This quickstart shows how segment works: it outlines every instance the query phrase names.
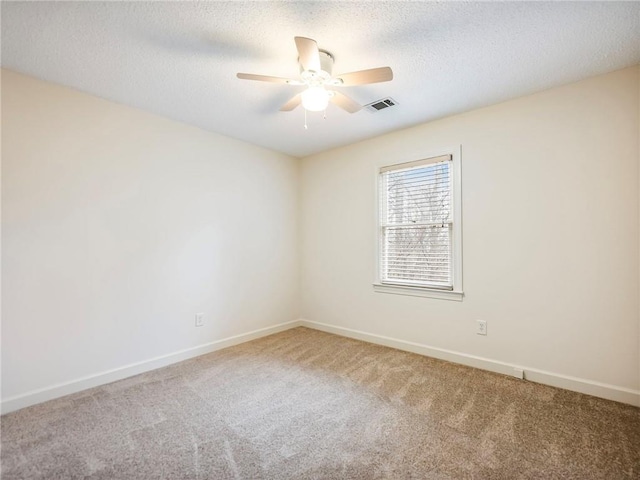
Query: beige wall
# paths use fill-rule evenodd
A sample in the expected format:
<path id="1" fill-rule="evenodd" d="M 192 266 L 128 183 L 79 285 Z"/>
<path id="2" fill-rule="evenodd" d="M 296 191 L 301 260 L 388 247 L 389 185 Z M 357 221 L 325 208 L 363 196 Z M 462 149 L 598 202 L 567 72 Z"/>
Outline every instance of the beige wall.
<path id="1" fill-rule="evenodd" d="M 3 240 L 2 393 L 4 399 L 260 328 L 298 318 L 297 213 L 298 163 L 295 159 L 5 70 L 2 74 L 2 205 Z M 194 313 L 205 312 L 205 327 L 194 328 Z"/>
<path id="2" fill-rule="evenodd" d="M 301 173 L 301 222 L 302 316 L 306 319 L 531 368 L 633 390 L 640 388 L 638 276 L 639 70 L 638 66 L 383 136 L 303 159 Z M 426 152 L 461 144 L 462 156 L 464 302 L 375 293 L 371 290 L 374 273 L 374 166 L 397 160 L 420 159 Z M 488 321 L 488 335 L 484 337 L 475 334 L 475 319 Z M 378 115 L 394 115 L 393 110 Z"/>

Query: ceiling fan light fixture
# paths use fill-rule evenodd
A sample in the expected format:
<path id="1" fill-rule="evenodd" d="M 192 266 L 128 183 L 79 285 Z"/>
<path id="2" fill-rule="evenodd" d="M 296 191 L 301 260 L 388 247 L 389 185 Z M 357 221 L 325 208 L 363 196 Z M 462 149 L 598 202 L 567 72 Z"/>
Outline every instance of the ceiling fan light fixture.
<path id="1" fill-rule="evenodd" d="M 301 104 L 305 111 L 317 112 L 326 110 L 329 101 L 349 113 L 355 113 L 363 107 L 346 95 L 333 89 L 335 87 L 364 85 L 389 81 L 393 79 L 393 73 L 390 67 L 380 67 L 346 73 L 333 77 L 332 72 L 334 61 L 333 55 L 325 50 L 320 50 L 315 40 L 304 37 L 294 37 L 295 42 L 298 53 L 298 61 L 300 68 L 300 79 L 293 79 L 244 73 L 237 73 L 237 77 L 243 79 L 308 87 L 304 91 L 291 98 L 281 107 L 280 111 L 292 111 Z"/>
<path id="2" fill-rule="evenodd" d="M 316 112 L 325 110 L 327 108 L 329 100 L 329 92 L 324 87 L 318 86 L 309 86 L 301 95 L 302 106 L 308 111 Z"/>

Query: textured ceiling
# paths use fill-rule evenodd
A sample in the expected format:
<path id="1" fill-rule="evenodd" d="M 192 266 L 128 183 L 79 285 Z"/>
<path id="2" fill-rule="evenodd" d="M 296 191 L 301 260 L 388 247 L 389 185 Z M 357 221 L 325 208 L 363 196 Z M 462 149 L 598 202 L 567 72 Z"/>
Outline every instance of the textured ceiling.
<path id="1" fill-rule="evenodd" d="M 376 135 L 640 63 L 640 3 L 553 2 L 543 3 L 327 2 L 1 2 L 2 63 L 4 67 L 298 157 L 365 139 Z M 293 36 L 308 36 L 335 56 L 334 74 L 389 65 L 396 75 L 392 82 L 342 89 L 362 105 L 389 95 L 400 105 L 371 115 L 365 110 L 351 115 L 330 104 L 325 121 L 321 113 L 309 114 L 309 131 L 303 128 L 304 116 L 302 108 L 286 113 L 277 109 L 301 87 L 240 80 L 234 74 L 244 72 L 290 77 L 299 74 Z"/>

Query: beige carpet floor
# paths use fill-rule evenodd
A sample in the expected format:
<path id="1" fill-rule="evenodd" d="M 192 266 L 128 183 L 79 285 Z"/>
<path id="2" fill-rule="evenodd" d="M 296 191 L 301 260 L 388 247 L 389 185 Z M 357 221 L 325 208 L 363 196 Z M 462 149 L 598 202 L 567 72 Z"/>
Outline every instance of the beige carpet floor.
<path id="1" fill-rule="evenodd" d="M 303 328 L 297 328 L 131 378 L 11 413 L 0 418 L 2 479 L 380 479 L 640 479 L 640 409 L 633 407 Z"/>

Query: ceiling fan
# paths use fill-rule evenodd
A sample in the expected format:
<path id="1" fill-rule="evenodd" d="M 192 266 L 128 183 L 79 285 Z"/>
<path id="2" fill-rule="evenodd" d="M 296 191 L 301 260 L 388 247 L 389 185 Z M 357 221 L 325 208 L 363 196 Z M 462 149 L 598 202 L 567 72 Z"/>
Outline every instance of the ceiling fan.
<path id="1" fill-rule="evenodd" d="M 291 111 L 301 104 L 306 111 L 324 111 L 330 101 L 351 114 L 363 108 L 357 102 L 346 95 L 332 88 L 337 87 L 362 85 L 389 81 L 393 79 L 393 73 L 390 67 L 383 67 L 353 72 L 332 76 L 332 70 L 334 59 L 330 52 L 319 49 L 315 40 L 303 37 L 294 37 L 295 42 L 299 57 L 298 61 L 300 65 L 300 79 L 293 79 L 244 73 L 238 73 L 237 77 L 241 79 L 253 80 L 301 86 L 307 86 L 306 90 L 294 96 L 281 107 L 279 111 Z"/>

